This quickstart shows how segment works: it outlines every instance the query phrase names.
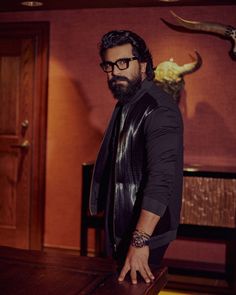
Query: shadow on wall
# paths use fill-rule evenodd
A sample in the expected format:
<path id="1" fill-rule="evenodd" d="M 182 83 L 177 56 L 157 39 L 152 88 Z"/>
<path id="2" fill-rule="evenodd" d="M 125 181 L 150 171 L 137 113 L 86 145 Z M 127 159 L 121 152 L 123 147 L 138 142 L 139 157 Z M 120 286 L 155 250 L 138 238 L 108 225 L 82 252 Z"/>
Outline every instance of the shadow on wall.
<path id="1" fill-rule="evenodd" d="M 99 123 L 99 119 L 94 118 L 94 114 L 97 106 L 90 105 L 88 96 L 87 96 L 86 92 L 83 88 L 82 84 L 79 83 L 78 80 L 74 80 L 73 82 L 78 93 L 78 98 L 80 102 L 78 106 L 79 107 L 80 119 L 79 126 L 76 128 L 80 129 L 81 139 L 80 141 L 81 151 L 84 156 L 84 161 L 82 158 L 82 162 L 92 161 L 96 158 L 98 150 L 100 146 L 103 136 Z"/>
<path id="2" fill-rule="evenodd" d="M 186 96 L 182 95 L 183 101 L 181 102 L 185 131 L 185 147 L 186 161 L 188 164 L 192 163 L 196 163 L 196 159 L 199 159 L 201 165 L 210 166 L 233 166 L 235 161 L 232 163 L 232 159 L 236 160 L 236 137 L 229 129 L 225 123 L 223 118 L 218 111 L 217 113 L 207 102 L 201 102 L 197 104 L 193 118 L 189 119 L 186 112 Z"/>

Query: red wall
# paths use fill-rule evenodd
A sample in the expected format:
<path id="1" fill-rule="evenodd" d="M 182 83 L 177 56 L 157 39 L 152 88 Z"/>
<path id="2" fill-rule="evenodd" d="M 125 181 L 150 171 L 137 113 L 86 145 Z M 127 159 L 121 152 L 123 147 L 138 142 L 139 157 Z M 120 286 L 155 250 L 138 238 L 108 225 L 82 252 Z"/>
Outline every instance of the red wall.
<path id="1" fill-rule="evenodd" d="M 232 43 L 212 35 L 183 33 L 172 30 L 161 21 L 161 17 L 175 24 L 174 19 L 169 12 L 170 8 L 157 8 L 107 9 L 79 10 L 12 13 L 0 13 L 0 21 L 49 21 L 51 26 L 50 37 L 48 117 L 46 198 L 45 245 L 56 247 L 79 249 L 80 211 L 81 179 L 81 164 L 86 161 L 94 160 L 106 125 L 109 119 L 114 103 L 106 84 L 106 78 L 98 66 L 99 62 L 97 45 L 102 35 L 109 30 L 116 29 L 130 29 L 143 36 L 149 46 L 154 58 L 154 65 L 171 57 L 180 65 L 192 61 L 188 54 L 194 54 L 195 49 L 200 53 L 203 59 L 203 65 L 196 73 L 186 76 L 185 80 L 186 84 L 181 105 L 185 123 L 185 163 L 230 166 L 235 163 L 236 155 L 235 147 L 236 141 L 235 131 L 236 119 L 234 112 L 236 108 L 235 80 L 236 74 L 236 63 L 230 59 L 228 53 Z M 217 21 L 235 26 L 236 6 L 208 6 L 203 7 L 172 7 L 174 11 L 182 17 L 195 20 Z"/>

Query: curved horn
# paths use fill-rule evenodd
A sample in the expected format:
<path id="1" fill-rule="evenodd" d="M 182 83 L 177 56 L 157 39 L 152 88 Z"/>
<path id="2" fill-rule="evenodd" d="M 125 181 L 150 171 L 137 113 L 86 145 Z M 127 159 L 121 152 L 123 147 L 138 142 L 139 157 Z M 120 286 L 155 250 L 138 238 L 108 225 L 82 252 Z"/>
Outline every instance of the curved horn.
<path id="1" fill-rule="evenodd" d="M 186 28 L 193 30 L 198 30 L 202 31 L 211 32 L 217 33 L 224 36 L 227 29 L 228 26 L 216 23 L 207 22 L 203 22 L 193 21 L 186 20 L 180 17 L 172 11 L 170 11 L 171 13 L 176 19 L 180 25 Z"/>
<path id="2" fill-rule="evenodd" d="M 195 51 L 196 57 L 195 59 L 191 54 L 190 57 L 191 57 L 193 61 L 192 63 L 184 64 L 182 67 L 182 72 L 179 74 L 182 75 L 182 76 L 187 74 L 192 73 L 199 69 L 202 64 L 202 59 L 200 55 L 197 51 Z"/>
<path id="3" fill-rule="evenodd" d="M 228 25 L 224 25 L 219 23 L 205 22 L 192 21 L 186 20 L 180 17 L 172 11 L 170 11 L 171 13 L 176 19 L 180 25 L 188 29 L 193 30 L 216 33 L 232 39 L 233 41 L 233 53 L 236 57 L 236 28 L 233 27 Z"/>

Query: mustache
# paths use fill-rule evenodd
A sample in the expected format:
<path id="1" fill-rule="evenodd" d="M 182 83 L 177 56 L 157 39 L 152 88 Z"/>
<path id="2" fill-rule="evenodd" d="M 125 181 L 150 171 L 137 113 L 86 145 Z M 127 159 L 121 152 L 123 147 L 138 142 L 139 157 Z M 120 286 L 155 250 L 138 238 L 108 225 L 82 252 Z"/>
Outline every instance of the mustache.
<path id="1" fill-rule="evenodd" d="M 109 80 L 109 84 L 112 84 L 117 81 L 125 81 L 129 82 L 129 79 L 123 76 L 114 76 Z"/>

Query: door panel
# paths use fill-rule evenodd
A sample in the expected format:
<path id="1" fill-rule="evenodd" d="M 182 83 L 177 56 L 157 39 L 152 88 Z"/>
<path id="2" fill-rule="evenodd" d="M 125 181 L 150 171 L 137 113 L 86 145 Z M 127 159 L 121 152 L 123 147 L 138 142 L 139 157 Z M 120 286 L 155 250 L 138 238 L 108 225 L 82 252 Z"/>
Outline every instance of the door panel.
<path id="1" fill-rule="evenodd" d="M 25 24 L 23 26 L 10 24 L 0 24 L 0 136 L 0 245 L 29 249 L 38 249 L 42 247 L 43 225 L 44 184 L 45 170 L 45 158 L 41 155 L 45 155 L 46 133 L 46 91 L 42 92 L 44 96 L 40 95 L 34 90 L 42 87 L 45 91 L 46 85 L 45 80 L 46 71 L 41 68 L 46 69 L 47 60 L 45 55 L 38 55 L 39 51 L 44 47 L 48 48 L 48 42 L 42 42 L 43 37 L 39 34 L 38 23 L 36 23 L 37 30 L 32 32 L 32 26 Z M 33 179 L 35 175 L 39 178 L 39 183 L 34 183 Z M 7 27 L 8 31 L 1 30 L 1 26 Z M 41 37 L 41 41 L 35 38 L 37 36 Z M 43 29 L 43 36 L 47 30 Z M 42 108 L 38 109 L 41 104 Z M 37 216 L 40 220 L 36 220 Z"/>
<path id="2" fill-rule="evenodd" d="M 19 82 L 18 78 L 19 74 L 19 61 L 20 63 L 19 57 L 6 56 L 0 51 L 0 92 L 0 105 L 2 106 L 0 110 L 0 135 L 8 134 L 15 135 L 16 128 L 17 110 L 17 103 L 19 99 L 18 96 L 19 92 L 17 88 L 19 86 Z"/>
<path id="3" fill-rule="evenodd" d="M 12 155 L 1 153 L 0 156 L 0 170 L 2 174 L 0 178 L 1 195 L 5 197 L 0 199 L 0 224 L 1 228 L 15 229 L 16 223 L 16 218 L 15 214 L 16 208 L 16 195 L 14 187 L 15 186 L 16 178 L 17 156 L 13 154 Z"/>

